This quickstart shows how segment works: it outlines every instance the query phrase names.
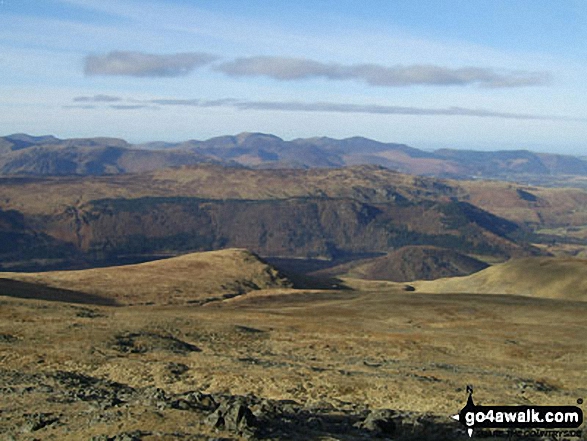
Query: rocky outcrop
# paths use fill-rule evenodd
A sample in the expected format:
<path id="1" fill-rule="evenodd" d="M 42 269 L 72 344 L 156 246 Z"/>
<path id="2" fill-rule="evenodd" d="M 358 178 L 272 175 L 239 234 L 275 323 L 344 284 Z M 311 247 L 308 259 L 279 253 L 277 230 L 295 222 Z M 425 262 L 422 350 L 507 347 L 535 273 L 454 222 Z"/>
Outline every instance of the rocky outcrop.
<path id="1" fill-rule="evenodd" d="M 63 403 L 62 411 L 37 412 L 4 421 L 2 435 L 7 440 L 17 439 L 24 434 L 34 434 L 35 439 L 42 439 L 56 430 L 63 436 L 75 437 L 76 433 L 89 434 L 92 441 L 131 441 L 156 438 L 169 439 L 210 439 L 212 435 L 220 439 L 286 439 L 317 439 L 343 436 L 346 440 L 381 438 L 408 441 L 438 441 L 447 439 L 460 440 L 468 439 L 459 424 L 452 422 L 449 418 L 413 412 L 402 412 L 388 409 L 368 410 L 364 405 L 348 403 L 343 407 L 307 405 L 289 400 L 273 400 L 251 395 L 242 396 L 216 393 L 204 393 L 197 390 L 175 393 L 156 387 L 135 387 L 71 371 L 62 371 L 27 374 L 14 371 L 0 370 L 0 379 L 3 394 L 16 398 L 26 396 L 39 396 L 38 407 L 43 408 L 44 397 L 51 396 L 51 403 Z M 128 430 L 116 428 L 134 424 L 128 417 L 138 412 L 142 415 L 153 415 L 148 428 Z M 172 432 L 159 429 L 157 421 L 167 420 L 183 421 Z"/>

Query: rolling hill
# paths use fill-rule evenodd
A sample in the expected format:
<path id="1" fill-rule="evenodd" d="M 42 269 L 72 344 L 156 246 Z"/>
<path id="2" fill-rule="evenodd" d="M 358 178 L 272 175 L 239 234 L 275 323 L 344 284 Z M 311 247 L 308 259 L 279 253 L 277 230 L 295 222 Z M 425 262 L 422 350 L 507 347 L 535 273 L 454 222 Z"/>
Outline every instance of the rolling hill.
<path id="1" fill-rule="evenodd" d="M 587 301 L 587 259 L 537 257 L 531 258 L 513 259 L 505 263 L 493 266 L 474 274 L 465 277 L 449 278 L 432 281 L 417 282 L 412 284 L 418 292 L 443 293 L 507 294 L 535 297 L 582 301 Z"/>
<path id="2" fill-rule="evenodd" d="M 186 254 L 181 256 L 139 264 L 74 271 L 60 271 L 37 273 L 0 273 L 0 295 L 13 295 L 19 298 L 25 286 L 13 282 L 23 282 L 30 292 L 27 296 L 42 299 L 82 302 L 85 294 L 88 303 L 96 303 L 94 299 L 99 299 L 101 303 L 122 305 L 145 304 L 168 304 L 205 303 L 213 299 L 223 299 L 242 294 L 252 290 L 272 288 L 288 288 L 293 285 L 274 268 L 249 251 L 240 249 L 229 249 L 218 251 Z"/>
<path id="3" fill-rule="evenodd" d="M 429 246 L 405 246 L 380 257 L 355 261 L 312 273 L 315 276 L 332 276 L 358 278 L 372 280 L 385 280 L 397 282 L 406 282 L 416 280 L 432 280 L 441 278 L 467 275 L 489 267 L 486 263 L 453 250 Z"/>

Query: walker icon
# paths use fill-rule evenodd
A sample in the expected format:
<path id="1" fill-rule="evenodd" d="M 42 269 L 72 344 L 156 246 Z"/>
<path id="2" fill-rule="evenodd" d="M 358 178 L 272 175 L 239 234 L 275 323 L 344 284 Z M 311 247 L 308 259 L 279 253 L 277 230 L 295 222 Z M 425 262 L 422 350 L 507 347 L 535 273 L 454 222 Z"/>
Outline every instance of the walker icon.
<path id="1" fill-rule="evenodd" d="M 468 435 L 472 437 L 474 429 L 478 428 L 509 429 L 565 428 L 577 428 L 583 423 L 583 414 L 581 408 L 574 406 L 479 406 L 473 402 L 473 386 L 467 386 L 468 399 L 466 404 L 458 414 L 451 416 L 466 427 Z"/>

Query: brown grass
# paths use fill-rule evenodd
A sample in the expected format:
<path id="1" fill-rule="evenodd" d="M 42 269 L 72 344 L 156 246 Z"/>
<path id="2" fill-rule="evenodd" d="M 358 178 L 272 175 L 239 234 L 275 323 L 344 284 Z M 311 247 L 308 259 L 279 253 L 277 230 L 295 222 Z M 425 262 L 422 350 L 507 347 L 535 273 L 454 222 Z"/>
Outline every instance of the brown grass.
<path id="1" fill-rule="evenodd" d="M 246 250 L 236 249 L 227 249 L 213 252 L 193 253 L 168 259 L 133 265 L 73 271 L 58 271 L 38 273 L 0 273 L 0 278 L 9 279 L 39 286 L 87 293 L 89 300 L 93 295 L 121 304 L 143 304 L 150 303 L 159 304 L 200 302 L 210 298 L 218 298 L 243 293 L 251 290 L 284 286 L 288 286 L 288 281 L 280 276 L 276 270 L 258 259 L 258 257 Z"/>
<path id="2" fill-rule="evenodd" d="M 508 294 L 579 301 L 587 301 L 587 260 L 574 258 L 557 258 L 538 257 L 511 260 L 502 264 L 496 265 L 469 276 L 416 282 L 412 283 L 420 292 L 439 293 L 469 293 L 492 294 Z"/>

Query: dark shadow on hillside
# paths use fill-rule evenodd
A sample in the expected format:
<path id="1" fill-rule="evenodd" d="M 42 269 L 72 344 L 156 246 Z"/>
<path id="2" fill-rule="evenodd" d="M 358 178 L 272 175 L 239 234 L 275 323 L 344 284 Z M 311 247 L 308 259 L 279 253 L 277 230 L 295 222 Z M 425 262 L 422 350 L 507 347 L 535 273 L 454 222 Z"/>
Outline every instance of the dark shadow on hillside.
<path id="1" fill-rule="evenodd" d="M 289 269 L 283 269 L 279 266 L 271 265 L 278 269 L 279 273 L 288 279 L 296 289 L 309 289 L 332 290 L 343 290 L 348 289 L 341 280 L 335 277 L 321 276 L 314 276 L 296 272 Z"/>
<path id="2" fill-rule="evenodd" d="M 322 277 L 293 273 L 280 270 L 280 272 L 290 280 L 296 289 L 309 289 L 332 290 L 345 290 L 349 289 L 340 278 L 332 277 Z"/>
<path id="3" fill-rule="evenodd" d="M 319 259 L 288 258 L 274 257 L 262 257 L 266 262 L 277 267 L 281 270 L 298 274 L 307 274 L 334 267 L 346 263 L 358 260 L 383 256 L 386 253 L 364 253 L 362 254 L 354 254 L 350 256 L 336 258 L 331 260 Z"/>
<path id="4" fill-rule="evenodd" d="M 0 278 L 0 295 L 5 296 L 26 299 L 31 299 L 72 303 L 108 306 L 119 306 L 115 300 L 100 296 L 71 290 L 55 288 L 32 283 L 3 278 Z"/>
<path id="5" fill-rule="evenodd" d="M 311 273 L 326 269 L 356 260 L 360 260 L 369 257 L 377 257 L 382 255 L 382 253 L 370 253 L 368 254 L 354 255 L 349 257 L 330 260 L 268 257 L 264 257 L 263 260 L 275 267 L 294 284 L 297 289 L 303 289 L 342 290 L 349 289 L 342 280 L 336 277 L 328 276 L 318 276 Z"/>

